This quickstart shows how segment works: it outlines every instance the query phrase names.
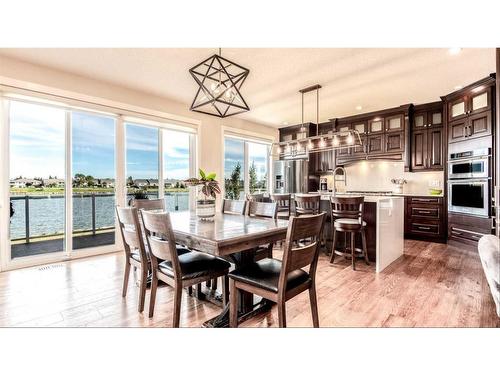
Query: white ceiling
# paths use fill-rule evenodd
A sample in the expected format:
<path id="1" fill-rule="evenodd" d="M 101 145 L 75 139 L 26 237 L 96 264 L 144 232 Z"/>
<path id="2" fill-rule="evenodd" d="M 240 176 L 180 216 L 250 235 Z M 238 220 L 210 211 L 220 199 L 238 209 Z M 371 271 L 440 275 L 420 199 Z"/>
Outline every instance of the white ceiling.
<path id="1" fill-rule="evenodd" d="M 411 103 L 422 103 L 439 100 L 440 96 L 453 91 L 458 85 L 466 85 L 486 76 L 495 70 L 495 49 L 464 49 L 456 55 L 450 54 L 448 49 L 264 49 L 223 48 L 222 56 L 250 69 L 250 74 L 241 90 L 251 110 L 239 117 L 280 128 L 286 122 L 290 124 L 300 123 L 301 119 L 299 89 L 318 83 L 324 87 L 320 90 L 320 121 L 338 117 Z M 217 49 L 167 49 L 0 49 L 0 53 L 7 56 L 108 82 L 177 100 L 189 106 L 196 91 L 196 85 L 187 70 L 214 53 Z M 305 121 L 316 121 L 315 93 L 305 96 Z M 354 109 L 359 105 L 363 106 L 361 111 Z"/>

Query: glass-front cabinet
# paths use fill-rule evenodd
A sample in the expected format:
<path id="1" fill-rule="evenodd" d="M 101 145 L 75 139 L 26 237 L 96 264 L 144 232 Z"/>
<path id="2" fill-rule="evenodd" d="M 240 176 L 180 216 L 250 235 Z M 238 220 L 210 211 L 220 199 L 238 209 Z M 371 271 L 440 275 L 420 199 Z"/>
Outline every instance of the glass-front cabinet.
<path id="1" fill-rule="evenodd" d="M 393 116 L 385 118 L 385 131 L 387 132 L 391 132 L 402 131 L 404 126 L 404 116 L 402 115 L 395 115 L 397 116 Z"/>

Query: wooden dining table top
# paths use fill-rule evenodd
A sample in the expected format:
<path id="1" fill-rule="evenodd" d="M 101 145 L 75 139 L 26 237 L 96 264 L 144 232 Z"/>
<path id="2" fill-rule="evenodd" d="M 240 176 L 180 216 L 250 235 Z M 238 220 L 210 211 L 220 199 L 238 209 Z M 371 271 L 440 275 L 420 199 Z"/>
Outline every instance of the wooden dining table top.
<path id="1" fill-rule="evenodd" d="M 184 211 L 180 212 L 170 212 L 172 227 L 176 237 L 176 242 L 187 246 L 194 249 L 215 255 L 227 255 L 247 250 L 263 245 L 285 239 L 288 226 L 288 220 L 250 217 L 243 215 L 236 215 L 217 213 L 213 219 L 209 221 L 199 219 L 193 211 Z"/>

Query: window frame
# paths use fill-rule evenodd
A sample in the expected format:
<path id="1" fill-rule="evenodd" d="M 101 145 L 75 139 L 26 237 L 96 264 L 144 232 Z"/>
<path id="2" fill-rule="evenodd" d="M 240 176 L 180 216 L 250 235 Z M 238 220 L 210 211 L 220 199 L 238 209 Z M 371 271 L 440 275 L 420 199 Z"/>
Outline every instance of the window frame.
<path id="1" fill-rule="evenodd" d="M 225 141 L 227 138 L 239 140 L 244 142 L 244 173 L 243 177 L 244 183 L 244 195 L 250 194 L 249 183 L 249 149 L 248 144 L 253 143 L 262 144 L 270 148 L 275 139 L 272 137 L 267 138 L 255 133 L 224 127 L 223 126 L 222 139 L 222 165 L 224 180 L 225 181 Z M 270 194 L 270 177 L 272 174 L 272 162 L 269 149 L 268 152 L 266 165 L 267 169 L 266 171 L 267 185 L 264 194 Z M 222 196 L 225 197 L 225 183 L 222 183 Z"/>
<path id="2" fill-rule="evenodd" d="M 1 91 L 0 85 L 0 155 L 2 156 L 0 164 L 0 180 L 5 182 L 0 185 L 0 206 L 2 215 L 0 215 L 0 271 L 10 270 L 20 268 L 45 264 L 63 260 L 74 259 L 95 255 L 121 251 L 122 247 L 121 237 L 117 231 L 118 227 L 115 216 L 115 244 L 75 250 L 72 247 L 73 210 L 72 203 L 72 142 L 71 119 L 73 112 L 87 113 L 100 116 L 112 117 L 115 121 L 115 201 L 117 205 L 126 205 L 126 123 L 131 123 L 142 126 L 159 128 L 159 172 L 158 177 L 162 182 L 159 187 L 159 195 L 163 198 L 164 189 L 163 176 L 163 160 L 162 137 L 161 128 L 190 134 L 189 162 L 190 175 L 194 175 L 198 164 L 198 126 L 194 123 L 180 122 L 175 119 L 163 119 L 158 122 L 154 116 L 132 116 L 124 114 L 120 108 L 108 107 L 90 102 L 81 102 L 77 100 L 59 101 L 57 96 L 52 98 L 50 94 L 40 95 L 19 95 Z M 10 197 L 10 122 L 10 104 L 14 101 L 23 102 L 41 106 L 52 107 L 65 111 L 65 222 L 65 251 L 15 258 L 11 260 L 10 229 L 8 211 L 3 207 L 9 207 Z M 195 193 L 190 189 L 189 204 L 191 210 L 195 207 Z"/>

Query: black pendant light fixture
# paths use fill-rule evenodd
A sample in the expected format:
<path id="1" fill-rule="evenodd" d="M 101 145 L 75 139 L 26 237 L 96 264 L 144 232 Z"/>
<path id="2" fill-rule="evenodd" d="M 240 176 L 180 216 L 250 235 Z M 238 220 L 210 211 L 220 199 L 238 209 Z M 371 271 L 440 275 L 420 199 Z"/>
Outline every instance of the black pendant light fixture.
<path id="1" fill-rule="evenodd" d="M 223 118 L 251 110 L 250 109 L 239 91 L 249 73 L 249 70 L 233 62 L 226 59 L 221 56 L 221 49 L 219 49 L 219 54 L 215 54 L 200 63 L 189 70 L 190 73 L 199 86 L 195 97 L 191 105 L 190 110 Z"/>

